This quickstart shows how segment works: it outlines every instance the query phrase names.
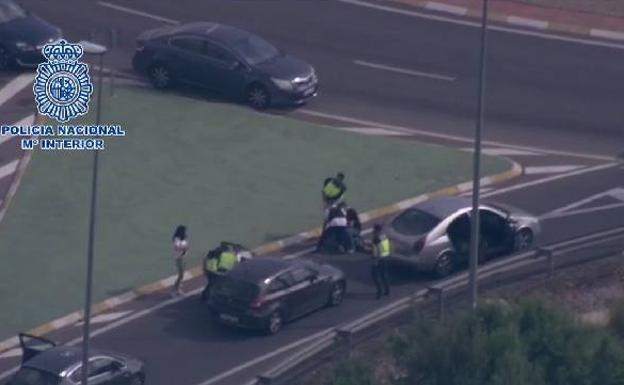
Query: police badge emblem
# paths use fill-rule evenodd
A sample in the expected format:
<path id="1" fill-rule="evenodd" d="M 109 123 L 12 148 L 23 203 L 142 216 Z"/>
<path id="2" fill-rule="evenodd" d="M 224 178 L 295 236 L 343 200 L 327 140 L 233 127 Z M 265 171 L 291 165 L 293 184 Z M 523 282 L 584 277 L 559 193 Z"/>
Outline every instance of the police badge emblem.
<path id="1" fill-rule="evenodd" d="M 60 122 L 64 122 L 87 113 L 89 101 L 94 89 L 88 73 L 88 65 L 78 61 L 83 54 L 83 48 L 78 44 L 69 44 L 64 39 L 52 44 L 46 44 L 41 51 L 48 61 L 38 65 L 33 89 L 39 113 L 53 118 Z"/>

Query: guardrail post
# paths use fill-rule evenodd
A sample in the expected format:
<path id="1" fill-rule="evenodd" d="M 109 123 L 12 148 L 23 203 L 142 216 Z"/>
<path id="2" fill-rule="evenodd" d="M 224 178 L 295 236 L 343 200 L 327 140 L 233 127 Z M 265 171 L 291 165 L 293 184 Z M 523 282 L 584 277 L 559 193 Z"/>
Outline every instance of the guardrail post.
<path id="1" fill-rule="evenodd" d="M 418 310 L 418 306 L 419 300 L 418 302 L 419 297 L 415 294 L 413 294 L 410 299 L 410 303 L 411 309 L 412 320 L 415 321 L 417 320 L 419 315 Z"/>
<path id="2" fill-rule="evenodd" d="M 547 279 L 551 279 L 554 275 L 554 261 L 553 254 L 552 250 L 544 248 L 538 248 L 537 251 L 536 257 L 540 258 L 545 257 L 546 259 Z"/>
<path id="3" fill-rule="evenodd" d="M 438 319 L 443 320 L 444 318 L 444 290 L 443 288 L 433 287 L 429 287 L 428 290 L 427 296 L 431 295 L 435 295 L 437 299 L 438 305 Z"/>
<path id="4" fill-rule="evenodd" d="M 260 385 L 271 385 L 274 383 L 274 379 L 271 377 L 264 375 L 259 375 L 255 378 L 257 378 L 257 383 Z"/>
<path id="5" fill-rule="evenodd" d="M 338 329 L 336 332 L 338 337 L 342 342 L 345 346 L 347 350 L 347 357 L 351 359 L 353 347 L 353 341 L 352 337 L 353 333 L 349 330 L 343 329 Z"/>

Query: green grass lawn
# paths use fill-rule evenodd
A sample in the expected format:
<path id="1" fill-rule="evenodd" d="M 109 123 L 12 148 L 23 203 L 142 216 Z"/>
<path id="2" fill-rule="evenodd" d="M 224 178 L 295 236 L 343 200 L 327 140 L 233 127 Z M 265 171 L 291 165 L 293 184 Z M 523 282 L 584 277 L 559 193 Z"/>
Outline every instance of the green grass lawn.
<path id="1" fill-rule="evenodd" d="M 317 226 L 321 219 L 320 187 L 323 179 L 340 171 L 345 172 L 348 189 L 347 200 L 361 212 L 435 189 L 471 179 L 471 154 L 435 146 L 378 137 L 370 137 L 335 130 L 282 117 L 260 114 L 246 108 L 219 104 L 142 89 L 120 89 L 105 104 L 104 121 L 124 124 L 127 137 L 106 139 L 106 149 L 100 153 L 94 294 L 95 301 L 174 273 L 170 237 L 176 224 L 185 224 L 189 227 L 190 245 L 189 265 L 197 264 L 208 249 L 223 239 L 240 242 L 252 247 Z M 0 338 L 4 338 L 80 308 L 82 304 L 88 222 L 92 152 L 38 152 L 34 155 L 16 196 L 0 228 L 0 254 L 4 258 L 0 273 Z M 499 158 L 483 157 L 484 174 L 501 172 L 509 167 L 509 163 Z M 94 117 L 88 116 L 83 122 L 92 122 Z"/>

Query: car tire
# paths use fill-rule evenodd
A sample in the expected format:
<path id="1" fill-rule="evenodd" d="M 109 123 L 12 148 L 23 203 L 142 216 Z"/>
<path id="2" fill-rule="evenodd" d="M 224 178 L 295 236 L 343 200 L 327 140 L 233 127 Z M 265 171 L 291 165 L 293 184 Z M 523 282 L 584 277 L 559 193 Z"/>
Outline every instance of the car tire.
<path id="1" fill-rule="evenodd" d="M 134 375 L 136 376 L 133 376 L 130 382 L 130 385 L 144 385 L 145 381 L 143 377 L 139 375 Z"/>
<path id="2" fill-rule="evenodd" d="M 266 330 L 268 335 L 274 335 L 278 333 L 281 329 L 283 325 L 283 317 L 280 311 L 274 311 L 269 317 L 269 318 Z"/>
<path id="3" fill-rule="evenodd" d="M 455 267 L 454 255 L 450 252 L 446 251 L 439 256 L 436 261 L 433 271 L 436 277 L 441 278 L 447 277 L 449 275 L 454 271 Z"/>
<path id="4" fill-rule="evenodd" d="M 171 88 L 174 82 L 172 73 L 170 69 L 164 64 L 157 63 L 152 65 L 148 68 L 148 77 L 150 81 L 154 88 L 159 89 L 166 89 Z"/>
<path id="5" fill-rule="evenodd" d="M 344 298 L 345 290 L 345 286 L 344 282 L 336 282 L 332 287 L 331 291 L 330 292 L 328 302 L 328 306 L 331 307 L 337 306 L 341 304 Z"/>
<path id="6" fill-rule="evenodd" d="M 529 229 L 524 228 L 517 232 L 514 239 L 514 251 L 521 251 L 529 249 L 533 243 L 533 232 Z"/>
<path id="7" fill-rule="evenodd" d="M 7 49 L 2 46 L 0 46 L 0 71 L 9 70 L 12 66 L 12 60 L 9 53 Z"/>
<path id="8" fill-rule="evenodd" d="M 265 86 L 259 83 L 252 83 L 246 88 L 245 95 L 245 100 L 248 105 L 255 109 L 259 110 L 263 110 L 269 107 L 271 103 L 271 97 L 269 92 Z"/>

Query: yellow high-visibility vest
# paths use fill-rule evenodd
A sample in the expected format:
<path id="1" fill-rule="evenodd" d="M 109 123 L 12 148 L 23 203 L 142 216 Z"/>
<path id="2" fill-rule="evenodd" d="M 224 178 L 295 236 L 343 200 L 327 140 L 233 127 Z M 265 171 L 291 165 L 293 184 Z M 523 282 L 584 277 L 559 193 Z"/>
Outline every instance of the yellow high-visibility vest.
<path id="1" fill-rule="evenodd" d="M 378 244 L 374 245 L 374 248 L 375 256 L 382 257 L 386 257 L 390 255 L 391 253 L 391 245 L 390 241 L 387 237 L 383 237 Z"/>
<path id="2" fill-rule="evenodd" d="M 335 184 L 333 180 L 331 180 L 324 186 L 323 190 L 323 194 L 328 198 L 335 198 L 339 196 L 342 190 Z"/>
<path id="3" fill-rule="evenodd" d="M 218 270 L 218 262 L 217 258 L 211 258 L 207 260 L 206 259 L 205 266 L 206 270 L 210 271 L 211 272 L 217 272 Z"/>
<path id="4" fill-rule="evenodd" d="M 223 252 L 220 256 L 218 260 L 217 266 L 219 271 L 228 271 L 232 269 L 237 263 L 238 259 L 235 253 L 231 252 Z"/>

